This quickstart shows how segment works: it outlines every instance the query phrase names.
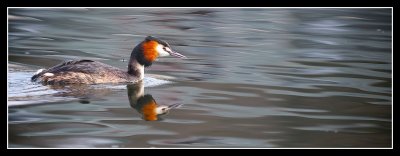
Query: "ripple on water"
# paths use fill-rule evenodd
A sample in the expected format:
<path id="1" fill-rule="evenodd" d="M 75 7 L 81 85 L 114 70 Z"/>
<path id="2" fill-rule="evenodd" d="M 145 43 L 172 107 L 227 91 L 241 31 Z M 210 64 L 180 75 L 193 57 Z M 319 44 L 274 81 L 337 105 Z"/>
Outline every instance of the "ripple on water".
<path id="1" fill-rule="evenodd" d="M 40 84 L 31 81 L 31 76 L 35 73 L 32 71 L 15 71 L 11 70 L 8 74 L 8 105 L 11 106 L 24 105 L 33 104 L 48 103 L 64 101 L 74 101 L 79 100 L 79 94 L 70 93 L 67 86 L 67 88 L 59 89 L 55 89 L 50 86 L 44 86 Z M 144 87 L 154 87 L 171 83 L 173 82 L 167 79 L 172 79 L 172 77 L 160 76 L 152 74 L 144 78 Z M 90 89 L 95 91 L 99 91 L 107 89 L 120 90 L 126 90 L 126 84 L 100 84 L 96 85 L 91 85 L 85 90 Z"/>
<path id="2" fill-rule="evenodd" d="M 228 147 L 244 147 L 242 148 L 251 147 L 273 147 L 277 146 L 272 142 L 279 140 L 269 139 L 252 139 L 248 138 L 228 137 L 220 137 L 202 136 L 199 136 L 195 137 L 191 137 L 179 139 L 167 139 L 153 140 L 149 141 L 150 144 L 155 145 L 172 146 L 193 147 L 211 147 L 215 148 Z"/>

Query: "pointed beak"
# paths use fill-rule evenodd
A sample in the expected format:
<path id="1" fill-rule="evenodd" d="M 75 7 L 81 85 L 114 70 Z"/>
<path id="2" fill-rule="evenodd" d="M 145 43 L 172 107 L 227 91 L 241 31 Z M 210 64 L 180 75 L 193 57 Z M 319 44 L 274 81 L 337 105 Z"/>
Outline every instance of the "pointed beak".
<path id="1" fill-rule="evenodd" d="M 170 51 L 172 52 L 169 52 L 171 56 L 177 57 L 180 58 L 187 58 L 187 57 L 175 51 Z"/>
<path id="2" fill-rule="evenodd" d="M 156 114 L 159 115 L 167 114 L 171 108 L 168 108 L 168 106 L 158 106 L 155 111 L 156 111 Z"/>

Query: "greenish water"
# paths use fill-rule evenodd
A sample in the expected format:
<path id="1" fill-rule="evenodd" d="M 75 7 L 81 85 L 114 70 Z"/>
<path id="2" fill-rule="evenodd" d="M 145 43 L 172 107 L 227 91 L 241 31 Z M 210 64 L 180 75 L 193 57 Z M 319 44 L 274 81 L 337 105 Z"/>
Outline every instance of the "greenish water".
<path id="1" fill-rule="evenodd" d="M 103 9 L 97 8 L 8 8 L 8 148 L 94 148 L 147 148 L 152 147 L 175 148 L 242 148 L 329 147 L 391 147 L 392 137 L 392 9 L 310 8 L 306 9 L 262 8 L 254 9 L 188 8 L 184 9 L 148 8 Z M 103 62 L 123 69 L 127 68 L 127 60 L 133 47 L 148 35 L 158 36 L 168 41 L 175 50 L 185 55 L 189 59 L 161 58 L 145 71 L 146 77 L 142 86 L 112 85 L 68 86 L 62 87 L 44 86 L 29 81 L 31 76 L 40 68 L 47 68 L 67 59 L 91 59 Z M 145 121 L 140 110 L 132 106 L 137 100 L 135 96 L 141 91 L 159 105 L 180 105 L 155 121 Z"/>

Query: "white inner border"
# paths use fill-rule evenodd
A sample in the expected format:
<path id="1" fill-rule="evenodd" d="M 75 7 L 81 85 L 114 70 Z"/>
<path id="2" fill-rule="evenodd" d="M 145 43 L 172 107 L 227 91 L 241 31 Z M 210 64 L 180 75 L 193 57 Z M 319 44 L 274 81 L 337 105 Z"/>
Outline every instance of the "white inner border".
<path id="1" fill-rule="evenodd" d="M 393 125 L 394 121 L 393 114 L 393 69 L 394 71 L 393 64 L 393 7 L 7 7 L 7 17 L 9 14 L 9 8 L 29 8 L 38 9 L 47 8 L 45 9 L 54 8 L 62 8 L 66 9 L 83 8 L 83 9 L 90 8 L 109 9 L 111 8 L 116 9 L 125 8 L 144 9 L 148 8 L 165 9 L 173 9 L 171 8 L 178 9 L 194 8 L 205 9 L 240 9 L 244 8 L 251 9 L 260 9 L 260 8 L 264 9 L 268 8 L 269 9 L 283 9 L 281 8 L 290 9 L 296 9 L 300 8 L 305 9 L 322 9 L 320 8 L 326 9 L 330 8 L 353 9 L 368 8 L 379 9 L 390 8 L 392 16 L 391 17 L 391 33 L 392 38 L 391 39 L 392 43 L 391 50 L 392 50 L 391 65 L 392 84 L 391 89 L 392 96 L 391 98 L 392 102 L 391 109 L 391 123 L 392 121 L 391 128 L 392 132 L 391 137 L 391 148 L 278 148 L 226 148 L 229 149 L 393 149 Z M 8 119 L 8 105 L 7 108 L 7 149 L 58 149 L 56 148 L 9 148 Z M 8 36 L 9 28 L 8 17 L 7 19 L 7 78 L 8 76 L 8 61 L 9 63 L 8 56 L 9 47 L 8 42 L 9 44 Z M 81 149 L 150 149 L 148 148 L 78 148 Z M 224 149 L 222 148 L 178 148 L 181 149 Z M 175 149 L 173 148 L 156 148 L 159 149 Z M 62 149 L 77 149 L 75 148 L 59 148 Z M 8 81 L 7 83 L 7 94 L 8 92 Z M 8 93 L 7 95 L 7 102 L 8 100 Z"/>

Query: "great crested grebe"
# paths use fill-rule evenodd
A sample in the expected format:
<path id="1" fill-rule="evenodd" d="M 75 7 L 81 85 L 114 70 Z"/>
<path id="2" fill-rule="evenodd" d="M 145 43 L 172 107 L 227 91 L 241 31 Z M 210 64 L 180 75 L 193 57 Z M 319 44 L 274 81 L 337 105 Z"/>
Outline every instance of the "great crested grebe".
<path id="1" fill-rule="evenodd" d="M 41 69 L 37 71 L 35 75 L 34 74 L 30 80 L 40 82 L 43 84 L 57 85 L 72 84 L 87 84 L 110 83 L 134 83 L 144 79 L 144 67 L 150 66 L 158 57 L 173 56 L 180 58 L 186 58 L 185 56 L 177 52 L 173 51 L 168 43 L 153 36 L 148 36 L 132 50 L 127 71 L 96 61 L 90 60 L 83 60 L 69 61 L 61 63 L 48 69 Z"/>

